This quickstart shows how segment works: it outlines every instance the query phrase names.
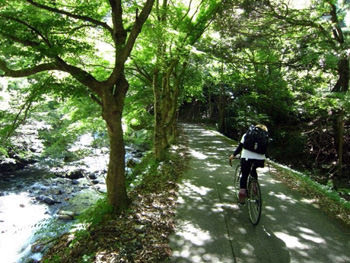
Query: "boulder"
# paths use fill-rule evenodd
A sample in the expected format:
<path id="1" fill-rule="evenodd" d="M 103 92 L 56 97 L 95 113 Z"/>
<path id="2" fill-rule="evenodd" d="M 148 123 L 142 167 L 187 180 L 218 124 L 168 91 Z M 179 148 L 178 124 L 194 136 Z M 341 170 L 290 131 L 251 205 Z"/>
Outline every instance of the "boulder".
<path id="1" fill-rule="evenodd" d="M 75 216 L 75 213 L 71 211 L 60 210 L 57 215 L 58 218 L 62 220 L 73 220 Z"/>
<path id="2" fill-rule="evenodd" d="M 67 175 L 65 177 L 70 179 L 73 180 L 79 179 L 84 177 L 84 171 L 81 169 L 77 170 L 71 171 L 65 174 Z"/>
<path id="3" fill-rule="evenodd" d="M 49 205 L 53 205 L 57 203 L 61 203 L 60 202 L 52 198 L 53 197 L 46 196 L 40 195 L 42 196 L 37 196 L 36 199 L 37 200 L 41 202 L 45 203 Z"/>

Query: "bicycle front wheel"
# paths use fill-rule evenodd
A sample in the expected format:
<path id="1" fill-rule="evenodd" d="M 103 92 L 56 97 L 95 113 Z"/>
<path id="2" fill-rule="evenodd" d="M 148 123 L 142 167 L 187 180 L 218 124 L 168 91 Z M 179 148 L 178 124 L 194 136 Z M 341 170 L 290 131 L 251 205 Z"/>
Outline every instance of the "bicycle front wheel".
<path id="1" fill-rule="evenodd" d="M 237 165 L 235 169 L 234 178 L 233 177 L 234 181 L 234 187 L 235 195 L 238 201 L 238 196 L 240 188 L 240 179 L 242 174 L 241 171 L 241 166 L 239 165 Z"/>
<path id="2" fill-rule="evenodd" d="M 253 225 L 257 225 L 259 222 L 261 216 L 262 204 L 262 199 L 261 195 L 260 186 L 257 180 L 258 179 L 250 178 L 248 184 L 248 208 L 249 216 L 250 220 Z"/>

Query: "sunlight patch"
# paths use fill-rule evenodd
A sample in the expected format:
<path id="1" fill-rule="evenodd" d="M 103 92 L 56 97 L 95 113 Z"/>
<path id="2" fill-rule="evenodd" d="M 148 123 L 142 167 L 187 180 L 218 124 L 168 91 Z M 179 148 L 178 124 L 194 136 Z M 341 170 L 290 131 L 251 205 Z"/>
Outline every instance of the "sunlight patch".
<path id="1" fill-rule="evenodd" d="M 308 199 L 305 198 L 301 199 L 301 202 L 308 204 L 312 204 L 317 200 L 313 199 Z"/>
<path id="2" fill-rule="evenodd" d="M 287 201 L 293 204 L 297 203 L 296 202 L 295 200 L 288 196 L 282 193 L 278 193 L 280 194 L 275 194 L 276 197 L 284 201 Z"/>
<path id="3" fill-rule="evenodd" d="M 311 241 L 318 244 L 324 244 L 326 243 L 325 239 L 318 237 L 313 236 L 306 234 L 303 233 L 299 235 L 301 236 L 301 237 L 309 241 Z"/>
<path id="4" fill-rule="evenodd" d="M 283 241 L 288 248 L 295 249 L 295 248 L 302 249 L 307 249 L 310 247 L 300 242 L 298 238 L 281 232 L 276 232 L 278 233 L 274 233 L 275 235 L 276 236 Z"/>
<path id="5" fill-rule="evenodd" d="M 277 209 L 275 207 L 269 206 L 265 206 L 265 209 L 269 211 L 274 211 Z"/>
<path id="6" fill-rule="evenodd" d="M 258 168 L 257 170 L 259 174 L 264 174 L 269 172 L 269 168 L 267 167 L 263 167 L 265 168 Z"/>
<path id="7" fill-rule="evenodd" d="M 178 235 L 183 237 L 184 239 L 189 241 L 193 244 L 199 246 L 201 246 L 210 241 L 211 241 L 211 237 L 209 233 L 209 231 L 205 231 L 198 227 L 197 227 L 190 223 L 187 223 L 182 229 L 182 231 L 180 231 L 179 230 Z"/>
<path id="8" fill-rule="evenodd" d="M 241 250 L 243 254 L 249 256 L 253 256 L 254 254 L 254 247 L 252 245 L 248 244 L 244 246 L 246 247 Z"/>
<path id="9" fill-rule="evenodd" d="M 190 183 L 191 182 L 186 182 L 184 183 L 185 189 L 184 187 L 184 192 L 188 194 L 192 193 L 196 193 L 201 196 L 206 195 L 213 190 L 207 187 L 201 186 L 199 186 L 199 187 Z"/>
<path id="10" fill-rule="evenodd" d="M 208 158 L 208 156 L 200 152 L 196 151 L 192 149 L 190 149 L 190 154 L 194 157 L 198 159 L 204 160 L 204 159 Z"/>

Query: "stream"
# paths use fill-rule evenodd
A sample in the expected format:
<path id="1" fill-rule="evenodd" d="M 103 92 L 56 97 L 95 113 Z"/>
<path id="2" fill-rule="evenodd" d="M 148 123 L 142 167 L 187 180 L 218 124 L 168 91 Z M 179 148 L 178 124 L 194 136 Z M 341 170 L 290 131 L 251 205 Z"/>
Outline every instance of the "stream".
<path id="1" fill-rule="evenodd" d="M 70 227 L 74 222 L 74 217 L 79 214 L 101 197 L 101 193 L 106 192 L 105 178 L 108 159 L 108 149 L 94 149 L 93 154 L 81 160 L 52 168 L 52 164 L 37 163 L 29 165 L 22 169 L 0 174 L 0 263 L 30 263 L 39 262 L 42 257 L 42 253 L 50 242 L 55 237 L 68 231 Z M 130 147 L 126 147 L 126 161 L 131 160 L 136 163 L 141 159 L 142 153 Z M 126 172 L 130 172 L 129 167 Z"/>

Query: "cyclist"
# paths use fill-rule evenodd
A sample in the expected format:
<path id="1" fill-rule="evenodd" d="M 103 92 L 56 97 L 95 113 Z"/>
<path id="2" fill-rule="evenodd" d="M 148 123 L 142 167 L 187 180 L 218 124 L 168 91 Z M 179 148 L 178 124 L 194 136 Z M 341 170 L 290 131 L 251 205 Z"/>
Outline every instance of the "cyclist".
<path id="1" fill-rule="evenodd" d="M 266 126 L 262 124 L 258 124 L 249 128 L 257 131 L 262 133 L 267 138 L 259 139 L 255 139 L 255 147 L 248 147 L 247 140 L 246 136 L 251 136 L 249 130 L 243 135 L 239 144 L 232 155 L 229 158 L 231 162 L 237 155 L 241 153 L 241 168 L 242 174 L 240 184 L 239 199 L 239 203 L 244 204 L 247 193 L 246 188 L 247 190 L 247 180 L 250 173 L 253 178 L 257 178 L 257 174 L 256 169 L 259 167 L 264 167 L 264 163 L 266 156 L 265 156 L 268 139 L 267 134 L 268 130 Z M 263 144 L 263 148 L 257 149 L 257 144 Z M 248 141 L 251 141 L 250 137 Z"/>

